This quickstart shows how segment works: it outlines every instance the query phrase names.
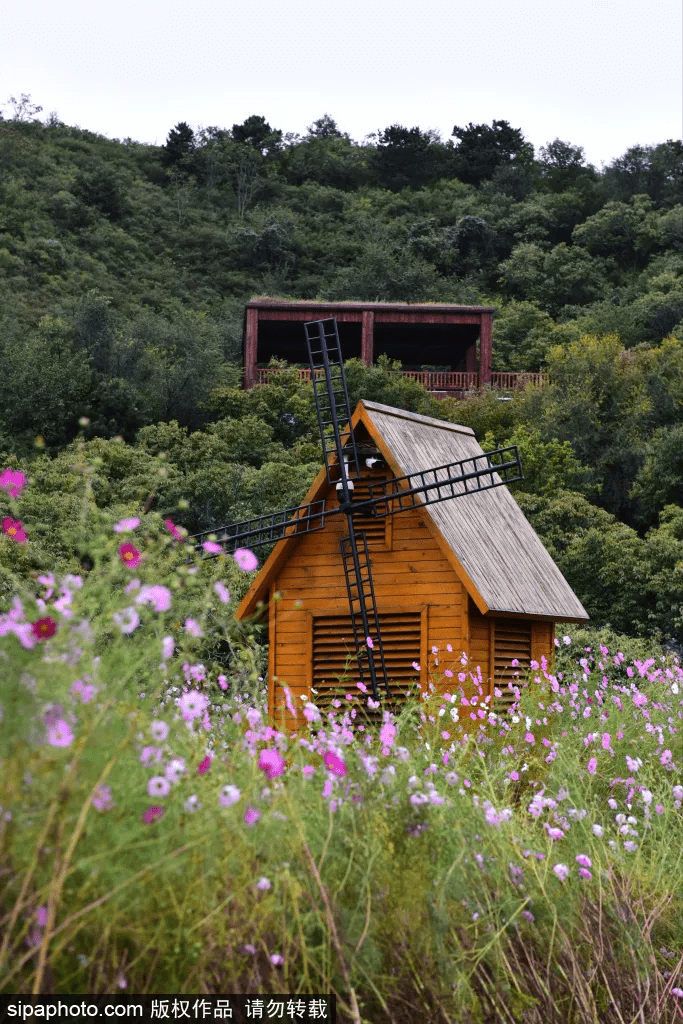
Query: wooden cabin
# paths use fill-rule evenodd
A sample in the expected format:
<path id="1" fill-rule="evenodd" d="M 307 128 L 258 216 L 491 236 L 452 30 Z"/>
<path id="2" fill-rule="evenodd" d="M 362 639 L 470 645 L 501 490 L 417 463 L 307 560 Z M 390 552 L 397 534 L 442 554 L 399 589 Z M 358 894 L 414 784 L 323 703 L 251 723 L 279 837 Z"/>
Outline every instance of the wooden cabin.
<path id="1" fill-rule="evenodd" d="M 380 518 L 356 520 L 357 528 L 366 530 L 379 619 L 389 678 L 397 703 L 417 679 L 423 687 L 449 669 L 456 678 L 442 678 L 440 689 L 454 689 L 463 652 L 469 657 L 468 671 L 478 666 L 493 700 L 494 685 L 512 695 L 507 685 L 517 673 L 544 656 L 553 664 L 555 622 L 585 622 L 589 617 L 506 487 L 501 486 Z M 269 637 L 269 710 L 279 718 L 284 701 L 283 682 L 296 695 L 304 694 L 321 708 L 355 688 L 353 636 L 339 542 L 346 530 L 345 515 L 328 518 L 323 530 L 286 537 L 277 543 L 236 611 L 238 620 L 252 616 L 260 605 L 267 605 Z M 398 477 L 483 454 L 472 429 L 368 401 L 360 401 L 352 420 L 362 466 L 370 453 L 381 461 L 356 484 L 356 495 L 362 498 L 364 487 L 385 478 Z M 331 506 L 337 502 L 322 467 L 304 501 L 326 500 Z"/>

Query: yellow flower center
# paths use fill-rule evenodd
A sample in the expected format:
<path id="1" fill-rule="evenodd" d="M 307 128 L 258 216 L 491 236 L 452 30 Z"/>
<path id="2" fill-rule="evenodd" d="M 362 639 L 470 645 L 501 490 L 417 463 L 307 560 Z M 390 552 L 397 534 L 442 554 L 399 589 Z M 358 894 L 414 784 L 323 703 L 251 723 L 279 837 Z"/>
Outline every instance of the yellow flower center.
<path id="1" fill-rule="evenodd" d="M 7 531 L 10 536 L 14 536 L 17 532 L 17 528 L 13 526 L 11 526 Z"/>

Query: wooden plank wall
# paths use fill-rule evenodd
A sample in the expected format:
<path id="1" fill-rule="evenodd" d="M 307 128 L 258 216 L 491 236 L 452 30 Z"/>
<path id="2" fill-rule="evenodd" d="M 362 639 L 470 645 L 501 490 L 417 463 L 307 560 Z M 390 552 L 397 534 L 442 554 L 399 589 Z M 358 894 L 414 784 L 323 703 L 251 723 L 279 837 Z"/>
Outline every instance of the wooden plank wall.
<path id="1" fill-rule="evenodd" d="M 370 557 L 378 611 L 428 607 L 420 676 L 423 683 L 427 681 L 428 668 L 433 664 L 432 646 L 439 647 L 439 675 L 448 667 L 455 673 L 460 669 L 460 655 L 463 648 L 462 628 L 464 595 L 462 585 L 427 528 L 419 511 L 409 511 L 392 517 L 392 529 L 386 533 L 391 547 L 370 547 Z M 275 581 L 274 589 L 282 595 L 271 607 L 271 636 L 274 641 L 273 674 L 278 678 L 271 683 L 271 713 L 283 700 L 282 682 L 286 683 L 294 694 L 307 694 L 310 677 L 311 647 L 311 615 L 348 614 L 348 603 L 339 546 L 340 538 L 346 533 L 346 517 L 329 520 L 323 531 L 302 536 Z M 450 654 L 445 651 L 449 642 L 454 650 Z"/>

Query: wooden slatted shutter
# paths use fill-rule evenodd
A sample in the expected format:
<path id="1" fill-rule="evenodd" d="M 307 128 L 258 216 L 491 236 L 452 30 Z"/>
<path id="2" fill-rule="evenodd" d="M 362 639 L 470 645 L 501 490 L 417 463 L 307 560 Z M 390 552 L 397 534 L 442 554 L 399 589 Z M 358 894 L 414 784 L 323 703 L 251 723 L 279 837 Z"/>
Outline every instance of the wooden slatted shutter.
<path id="1" fill-rule="evenodd" d="M 387 546 L 387 528 L 390 517 L 377 518 L 371 515 L 364 516 L 360 515 L 354 515 L 354 527 L 357 532 L 365 532 L 369 549 L 383 548 Z M 386 478 L 386 472 L 364 472 L 362 478 L 354 483 L 354 501 L 358 502 L 369 499 L 369 486 L 380 482 Z"/>
<path id="2" fill-rule="evenodd" d="M 344 701 L 347 692 L 359 693 L 355 685 L 358 679 L 352 626 L 349 616 L 315 616 L 312 621 L 312 662 L 312 685 L 315 692 L 312 697 L 318 707 L 327 709 L 335 698 Z M 381 707 L 393 709 L 405 702 L 405 695 L 419 675 L 412 662 L 420 663 L 422 613 L 418 612 L 379 613 L 380 627 L 392 699 L 384 699 Z"/>
<path id="3" fill-rule="evenodd" d="M 494 697 L 494 707 L 497 712 L 506 712 L 514 702 L 514 694 L 508 684 L 516 685 L 519 676 L 515 673 L 523 674 L 530 668 L 532 637 L 532 621 L 499 619 L 491 622 L 491 628 L 494 633 L 493 642 L 494 672 L 493 685 L 503 692 L 500 698 Z M 512 666 L 513 659 L 517 661 L 519 665 Z"/>

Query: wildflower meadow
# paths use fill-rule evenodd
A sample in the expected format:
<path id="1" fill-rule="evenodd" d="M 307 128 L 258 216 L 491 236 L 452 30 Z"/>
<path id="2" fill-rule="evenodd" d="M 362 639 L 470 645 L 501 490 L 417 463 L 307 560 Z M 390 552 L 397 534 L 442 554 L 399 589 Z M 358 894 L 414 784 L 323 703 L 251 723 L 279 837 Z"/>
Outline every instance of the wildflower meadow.
<path id="1" fill-rule="evenodd" d="M 446 678 L 432 649 L 428 687 L 417 686 L 400 715 L 384 710 L 379 723 L 364 714 L 375 702 L 351 675 L 346 698 L 327 708 L 288 693 L 288 720 L 269 720 L 264 653 L 257 634 L 235 622 L 231 612 L 260 564 L 254 552 L 219 553 L 211 540 L 197 551 L 173 520 L 128 508 L 88 521 L 87 558 L 64 573 L 48 566 L 16 579 L 16 591 L 0 611 L 0 993 L 337 993 L 339 1020 L 356 1024 L 427 1022 L 562 1024 L 683 1022 L 683 670 L 676 657 L 643 644 L 584 642 L 587 632 L 558 634 L 555 660 L 519 673 L 511 713 L 497 714 L 476 666 L 461 657 L 461 671 Z M 31 548 L 31 529 L 22 518 L 22 502 L 31 485 L 22 471 L 0 472 L 1 554 Z M 73 548 L 83 551 L 82 523 L 74 520 Z"/>

